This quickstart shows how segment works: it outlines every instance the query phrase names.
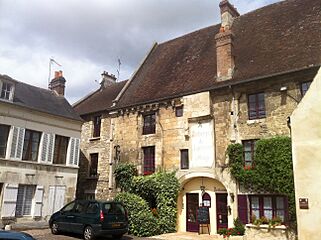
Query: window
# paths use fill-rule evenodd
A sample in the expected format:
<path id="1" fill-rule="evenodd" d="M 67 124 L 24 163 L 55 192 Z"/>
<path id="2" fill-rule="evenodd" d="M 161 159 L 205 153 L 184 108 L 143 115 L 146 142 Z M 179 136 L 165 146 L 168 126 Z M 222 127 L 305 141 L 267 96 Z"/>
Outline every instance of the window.
<path id="1" fill-rule="evenodd" d="M 283 223 L 286 222 L 287 211 L 287 201 L 286 197 L 280 196 L 275 196 L 263 195 L 261 196 L 249 196 L 250 200 L 250 207 L 251 219 L 256 218 L 260 218 L 264 216 L 268 219 L 271 219 L 275 217 L 280 217 Z"/>
<path id="2" fill-rule="evenodd" d="M 153 114 L 149 114 L 144 116 L 143 135 L 150 134 L 154 134 L 155 132 L 155 120 L 156 116 L 155 113 L 151 113 Z"/>
<path id="3" fill-rule="evenodd" d="M 26 129 L 25 134 L 23 149 L 23 154 L 22 159 L 24 160 L 37 161 L 39 148 L 40 139 L 41 133 L 36 131 L 28 130 L 27 131 Z"/>
<path id="4" fill-rule="evenodd" d="M 208 193 L 204 193 L 202 197 L 202 206 L 207 207 L 209 207 L 210 209 L 211 205 L 211 198 L 209 194 Z"/>
<path id="5" fill-rule="evenodd" d="M 144 158 L 144 175 L 148 175 L 154 173 L 155 171 L 155 147 L 153 146 L 151 147 L 145 147 L 143 148 Z"/>
<path id="6" fill-rule="evenodd" d="M 93 137 L 100 137 L 101 127 L 101 115 L 99 116 L 95 116 L 93 122 Z"/>
<path id="7" fill-rule="evenodd" d="M 36 187 L 37 186 L 31 185 L 19 185 L 18 190 L 17 200 L 16 207 L 16 216 L 20 217 L 21 216 L 26 216 L 31 215 L 32 201 L 33 198 L 35 193 Z"/>
<path id="8" fill-rule="evenodd" d="M 13 85 L 11 83 L 3 82 L 2 84 L 1 93 L 0 97 L 3 99 L 9 100 L 10 98 L 10 94 L 12 90 Z"/>
<path id="9" fill-rule="evenodd" d="M 176 107 L 175 111 L 175 115 L 176 117 L 180 117 L 183 116 L 183 106 L 180 106 Z"/>
<path id="10" fill-rule="evenodd" d="M 88 202 L 84 201 L 78 201 L 75 206 L 74 211 L 76 213 L 84 213 L 86 209 Z"/>
<path id="11" fill-rule="evenodd" d="M 90 154 L 90 163 L 89 176 L 92 177 L 97 177 L 98 161 L 98 153 L 93 153 L 95 154 Z"/>
<path id="12" fill-rule="evenodd" d="M 74 207 L 76 203 L 75 201 L 74 201 L 70 203 L 64 207 L 61 211 L 64 212 L 64 213 L 73 211 Z"/>
<path id="13" fill-rule="evenodd" d="M 90 203 L 89 204 L 87 208 L 86 213 L 91 214 L 95 214 L 99 213 L 99 208 L 100 210 L 98 203 L 92 203 L 94 202 Z M 87 199 L 90 200 L 94 200 L 94 198 L 90 198 L 92 199 Z"/>
<path id="14" fill-rule="evenodd" d="M 181 150 L 180 151 L 180 161 L 181 169 L 189 169 L 189 160 L 188 149 L 183 149 Z"/>
<path id="15" fill-rule="evenodd" d="M 255 142 L 258 140 L 245 140 L 247 141 L 243 141 L 243 146 L 244 162 L 244 166 L 247 167 L 251 168 L 253 165 L 255 153 L 256 148 L 255 146 Z"/>
<path id="16" fill-rule="evenodd" d="M 68 145 L 69 139 L 68 137 L 60 136 L 61 135 L 56 135 L 55 140 L 55 145 L 53 161 L 54 164 L 66 164 L 67 149 Z"/>
<path id="17" fill-rule="evenodd" d="M 258 94 L 254 94 L 248 95 L 248 103 L 249 119 L 258 119 L 263 118 L 266 116 L 265 107 L 264 93 L 256 93 Z"/>
<path id="18" fill-rule="evenodd" d="M 309 88 L 311 83 L 311 81 L 306 82 L 302 83 L 301 84 L 301 93 L 302 97 L 305 95 Z"/>
<path id="19" fill-rule="evenodd" d="M 10 127 L 6 125 L 0 125 L 0 158 L 5 158 L 6 154 L 7 143 Z"/>

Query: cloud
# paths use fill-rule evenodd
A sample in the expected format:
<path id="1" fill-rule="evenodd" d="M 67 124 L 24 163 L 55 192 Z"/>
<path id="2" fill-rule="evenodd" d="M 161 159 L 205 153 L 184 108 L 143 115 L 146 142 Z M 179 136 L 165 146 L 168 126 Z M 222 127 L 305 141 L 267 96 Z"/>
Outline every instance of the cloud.
<path id="1" fill-rule="evenodd" d="M 22 1 L 0 0 L 0 71 L 20 80 L 42 87 L 47 87 L 49 57 L 54 56 L 57 61 L 63 65 L 62 69 L 65 73 L 67 81 L 67 98 L 72 102 L 87 94 L 89 89 L 95 89 L 97 85 L 94 80 L 100 78 L 100 73 L 105 70 L 116 74 L 117 60 L 120 57 L 122 62 L 121 79 L 127 79 L 137 67 L 141 60 L 155 41 L 162 42 L 209 25 L 218 24 L 220 20 L 218 4 L 219 0 L 174 0 L 93 0 L 85 2 L 74 0 L 34 0 Z M 234 0 L 230 1 L 243 13 L 276 1 L 259 0 L 255 1 L 245 0 Z"/>

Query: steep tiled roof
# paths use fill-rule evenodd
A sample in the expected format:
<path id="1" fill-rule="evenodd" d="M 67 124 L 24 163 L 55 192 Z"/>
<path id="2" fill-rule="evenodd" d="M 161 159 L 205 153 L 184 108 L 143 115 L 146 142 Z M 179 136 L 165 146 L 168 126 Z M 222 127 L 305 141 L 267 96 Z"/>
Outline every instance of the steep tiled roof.
<path id="1" fill-rule="evenodd" d="M 80 121 L 81 119 L 77 113 L 73 109 L 66 99 L 64 97 L 56 95 L 53 91 L 37 87 L 21 82 L 15 80 L 5 75 L 0 75 L 0 79 L 8 80 L 15 82 L 15 86 L 14 97 L 12 103 L 13 104 L 43 112 L 54 115 L 71 119 Z"/>
<path id="2" fill-rule="evenodd" d="M 111 85 L 104 88 L 99 89 L 74 105 L 74 110 L 80 115 L 86 115 L 86 114 L 98 112 L 107 110 L 111 108 L 112 106 L 112 102 L 117 96 L 127 81 L 122 81 Z"/>
<path id="3" fill-rule="evenodd" d="M 239 82 L 253 78 L 257 78 L 304 68 L 321 64 L 321 7 L 320 0 L 288 0 L 264 7 L 236 18 L 232 26 L 234 36 L 235 73 L 232 81 Z M 131 106 L 173 97 L 179 95 L 202 91 L 223 84 L 216 81 L 216 53 L 215 36 L 219 30 L 220 25 L 214 25 L 161 44 L 154 48 L 144 63 L 138 71 L 119 100 L 117 107 Z"/>

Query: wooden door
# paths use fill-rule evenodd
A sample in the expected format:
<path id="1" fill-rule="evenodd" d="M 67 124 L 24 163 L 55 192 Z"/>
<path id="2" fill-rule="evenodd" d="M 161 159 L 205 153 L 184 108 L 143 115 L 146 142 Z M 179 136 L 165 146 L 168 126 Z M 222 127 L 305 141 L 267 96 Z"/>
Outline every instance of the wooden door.
<path id="1" fill-rule="evenodd" d="M 197 221 L 197 211 L 199 204 L 199 197 L 198 193 L 187 193 L 186 196 L 187 200 L 186 215 L 186 228 L 188 232 L 198 232 L 199 229 Z"/>
<path id="2" fill-rule="evenodd" d="M 216 204 L 217 222 L 217 229 L 226 228 L 228 227 L 228 218 L 227 199 L 227 194 L 223 193 L 221 194 L 216 194 Z"/>

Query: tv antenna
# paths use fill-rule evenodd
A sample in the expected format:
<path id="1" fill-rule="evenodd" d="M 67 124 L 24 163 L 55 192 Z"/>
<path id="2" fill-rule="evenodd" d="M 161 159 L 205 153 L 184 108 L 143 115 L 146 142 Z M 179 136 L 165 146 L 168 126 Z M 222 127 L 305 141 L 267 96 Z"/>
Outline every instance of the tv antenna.
<path id="1" fill-rule="evenodd" d="M 52 64 L 55 64 L 59 66 L 63 66 L 62 65 L 58 63 L 58 62 L 53 59 L 53 57 L 52 57 L 50 58 L 49 59 L 49 69 L 48 82 L 48 86 L 49 86 L 51 75 L 51 68 Z"/>
<path id="2" fill-rule="evenodd" d="M 118 58 L 118 64 L 117 75 L 118 75 L 117 79 L 119 82 L 120 78 L 119 80 L 120 76 L 121 64 L 120 58 Z"/>

